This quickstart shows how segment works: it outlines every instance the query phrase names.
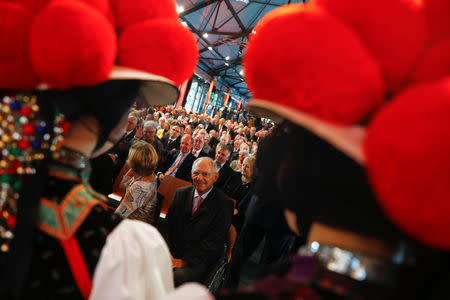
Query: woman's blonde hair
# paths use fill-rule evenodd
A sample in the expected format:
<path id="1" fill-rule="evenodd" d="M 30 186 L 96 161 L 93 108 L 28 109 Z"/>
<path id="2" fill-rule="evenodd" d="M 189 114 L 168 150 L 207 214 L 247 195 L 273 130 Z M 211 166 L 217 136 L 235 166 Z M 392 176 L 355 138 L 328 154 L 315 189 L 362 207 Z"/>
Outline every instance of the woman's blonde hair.
<path id="1" fill-rule="evenodd" d="M 152 174 L 156 170 L 158 162 L 158 157 L 157 153 L 152 145 L 144 141 L 136 141 L 130 148 L 128 156 L 127 162 L 131 169 L 137 174 L 141 176 L 148 176 Z"/>
<path id="2" fill-rule="evenodd" d="M 255 165 L 256 160 L 253 156 L 249 156 L 247 157 L 243 160 L 243 164 L 246 163 L 248 163 L 249 166 L 252 171 L 252 177 L 254 178 L 256 174 L 256 170 Z"/>

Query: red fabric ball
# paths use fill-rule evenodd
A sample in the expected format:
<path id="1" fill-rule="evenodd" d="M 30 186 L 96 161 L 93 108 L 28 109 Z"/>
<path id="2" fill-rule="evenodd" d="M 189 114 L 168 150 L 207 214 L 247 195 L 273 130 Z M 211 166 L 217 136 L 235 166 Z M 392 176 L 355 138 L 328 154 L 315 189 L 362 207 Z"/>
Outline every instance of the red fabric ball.
<path id="1" fill-rule="evenodd" d="M 426 36 L 425 23 L 425 19 L 423 11 L 423 7 L 417 0 L 383 0 L 373 1 L 351 0 L 313 0 L 312 2 L 326 9 L 332 14 L 340 18 L 357 32 L 382 67 L 388 90 L 394 92 L 405 87 L 407 78 L 420 54 L 424 51 Z"/>
<path id="2" fill-rule="evenodd" d="M 132 0 L 134 1 L 126 0 L 113 0 L 112 5 L 118 29 L 120 32 L 126 29 L 127 27 L 142 21 L 160 19 L 170 19 L 174 21 L 178 21 L 178 14 L 176 10 L 176 4 L 174 0 Z"/>
<path id="3" fill-rule="evenodd" d="M 263 18 L 255 29 L 256 33 L 251 36 L 244 59 L 245 78 L 254 98 L 267 100 L 297 110 L 304 111 L 326 120 L 343 124 L 355 124 L 365 119 L 384 98 L 384 86 L 379 66 L 353 31 L 338 20 L 319 8 L 307 5 L 290 5 L 273 11 Z"/>
<path id="4" fill-rule="evenodd" d="M 31 25 L 32 15 L 30 11 L 15 3 L 4 2 L 0 2 L 0 75 L 0 88 L 30 90 L 36 86 L 37 82 L 37 78 L 33 70 L 29 56 L 29 37 Z"/>
<path id="5" fill-rule="evenodd" d="M 21 115 L 26 117 L 30 116 L 30 115 L 32 111 L 31 107 L 29 106 L 22 106 L 20 109 L 20 113 Z"/>
<path id="6" fill-rule="evenodd" d="M 33 65 L 40 78 L 52 88 L 65 89 L 73 87 L 88 86 L 98 84 L 107 80 L 115 60 L 117 47 L 116 42 L 116 35 L 114 29 L 107 19 L 90 6 L 82 3 L 73 1 L 55 0 L 43 9 L 34 19 L 31 35 L 31 56 Z"/>
<path id="7" fill-rule="evenodd" d="M 110 0 L 77 0 L 75 1 L 83 2 L 91 6 L 110 20 L 111 23 L 114 24 L 112 10 L 110 6 Z M 17 2 L 30 9 L 34 14 L 38 14 L 48 3 L 53 0 L 14 0 Z"/>
<path id="8" fill-rule="evenodd" d="M 367 159 L 367 170 L 371 184 L 381 205 L 388 216 L 404 231 L 423 243 L 428 245 L 446 250 L 450 250 L 450 140 L 450 77 L 444 80 L 416 86 L 401 94 L 379 112 L 369 126 L 364 144 L 364 149 Z"/>
<path id="9" fill-rule="evenodd" d="M 29 124 L 24 124 L 23 129 L 23 134 L 27 135 L 31 135 L 34 134 L 35 130 L 35 127 L 33 125 Z"/>
<path id="10" fill-rule="evenodd" d="M 19 149 L 24 150 L 28 149 L 30 146 L 31 145 L 29 141 L 27 140 L 22 140 L 18 142 L 18 145 Z"/>
<path id="11" fill-rule="evenodd" d="M 440 79 L 446 76 L 450 76 L 450 35 L 448 38 L 436 43 L 426 51 L 424 56 L 418 64 L 418 65 L 412 76 L 412 82 L 421 82 Z M 449 16 L 450 19 L 450 13 Z"/>
<path id="12" fill-rule="evenodd" d="M 195 36 L 179 22 L 168 19 L 163 19 L 159 20 L 142 22 L 129 27 L 119 36 L 119 50 L 118 59 L 119 65 L 144 71 L 165 77 L 175 82 L 177 86 L 181 84 L 192 76 L 198 60 L 198 50 Z"/>
<path id="13" fill-rule="evenodd" d="M 425 9 L 427 25 L 428 37 L 430 44 L 450 36 L 450 0 L 425 0 Z"/>
<path id="14" fill-rule="evenodd" d="M 35 15 L 37 13 L 47 5 L 51 0 L 14 0 L 18 3 L 26 7 L 32 11 Z"/>

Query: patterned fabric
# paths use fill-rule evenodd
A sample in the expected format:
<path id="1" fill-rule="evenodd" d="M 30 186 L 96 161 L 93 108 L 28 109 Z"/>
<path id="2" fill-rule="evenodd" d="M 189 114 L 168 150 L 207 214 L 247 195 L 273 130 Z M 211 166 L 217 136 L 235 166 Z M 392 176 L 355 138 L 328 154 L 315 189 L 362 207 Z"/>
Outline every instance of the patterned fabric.
<path id="1" fill-rule="evenodd" d="M 57 239 L 39 230 L 35 244 L 35 250 L 32 262 L 30 274 L 28 278 L 27 288 L 24 292 L 23 299 L 47 300 L 60 299 L 84 299 L 81 294 L 70 270 L 63 248 Z M 118 216 L 107 210 L 103 206 L 99 205 L 93 208 L 75 234 L 91 277 L 92 278 L 102 249 L 105 243 L 108 234 L 119 224 L 122 219 Z"/>
<path id="2" fill-rule="evenodd" d="M 56 238 L 65 240 L 71 237 L 77 230 L 94 206 L 98 205 L 102 206 L 106 205 L 102 201 L 97 199 L 89 190 L 89 187 L 81 184 L 74 187 L 64 198 L 61 203 L 57 204 L 44 198 L 41 199 L 38 225 L 41 230 Z"/>
<path id="3" fill-rule="evenodd" d="M 115 213 L 125 218 L 132 214 L 136 210 L 139 208 L 143 211 L 150 213 L 156 209 L 157 201 L 157 184 L 156 180 L 148 182 L 132 179 L 127 187 L 125 195 L 122 201 L 118 207 Z"/>

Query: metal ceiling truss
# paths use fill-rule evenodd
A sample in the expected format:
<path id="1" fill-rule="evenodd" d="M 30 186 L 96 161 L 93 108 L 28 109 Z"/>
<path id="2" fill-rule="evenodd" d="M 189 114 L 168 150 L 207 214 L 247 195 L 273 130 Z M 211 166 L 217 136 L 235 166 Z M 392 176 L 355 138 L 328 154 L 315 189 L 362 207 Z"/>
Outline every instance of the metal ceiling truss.
<path id="1" fill-rule="evenodd" d="M 244 97 L 249 97 L 249 90 L 245 87 L 237 86 L 244 83 L 244 79 L 239 70 L 242 62 L 242 53 L 249 35 L 252 31 L 254 26 L 268 6 L 277 7 L 282 5 L 280 4 L 271 3 L 271 0 L 249 0 L 236 10 L 230 0 L 204 0 L 185 10 L 179 14 L 180 18 L 198 37 L 206 47 L 199 50 L 201 54 L 210 51 L 211 56 L 207 57 L 200 55 L 199 66 L 212 76 L 220 77 L 221 81 L 229 88 L 235 90 Z M 258 3 L 260 6 L 256 13 L 251 19 L 246 27 L 239 14 L 253 3 Z M 190 22 L 187 17 L 192 14 L 208 7 L 211 6 L 210 10 L 199 23 L 200 24 L 197 28 Z M 236 57 L 232 57 L 232 59 L 226 59 L 226 55 L 222 54 L 219 48 L 222 45 L 238 46 L 239 50 Z M 240 30 L 233 31 L 221 30 L 226 24 L 233 20 L 236 22 Z M 212 43 L 211 43 L 203 36 L 205 33 L 213 35 L 219 35 L 223 37 Z M 230 14 L 219 20 L 219 13 L 225 5 Z M 223 62 L 223 64 L 217 65 L 217 62 Z M 286 0 L 286 4 L 292 1 Z M 211 27 L 207 30 L 208 25 Z"/>

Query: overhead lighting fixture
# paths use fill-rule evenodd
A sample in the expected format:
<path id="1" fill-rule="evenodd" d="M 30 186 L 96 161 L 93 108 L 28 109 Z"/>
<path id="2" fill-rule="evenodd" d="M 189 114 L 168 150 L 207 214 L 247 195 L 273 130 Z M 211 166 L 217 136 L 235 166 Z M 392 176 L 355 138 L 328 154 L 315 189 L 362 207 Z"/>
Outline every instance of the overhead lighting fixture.
<path id="1" fill-rule="evenodd" d="M 204 32 L 206 33 L 203 33 L 203 37 L 206 38 L 208 37 L 208 33 Z"/>
<path id="2" fill-rule="evenodd" d="M 225 60 L 229 60 L 230 58 L 231 57 L 227 56 L 226 55 Z"/>
<path id="3" fill-rule="evenodd" d="M 188 26 L 187 22 L 183 21 L 182 20 L 181 24 L 186 27 L 188 27 Z"/>
<path id="4" fill-rule="evenodd" d="M 210 46 L 208 46 L 208 50 L 212 51 L 214 49 Z"/>
<path id="5" fill-rule="evenodd" d="M 244 75 L 244 74 L 243 70 L 242 70 L 238 73 L 242 76 Z"/>
<path id="6" fill-rule="evenodd" d="M 230 66 L 229 65 L 226 61 L 225 64 L 226 66 Z"/>
<path id="7" fill-rule="evenodd" d="M 182 13 L 184 10 L 183 6 L 177 6 L 176 10 L 178 13 Z"/>

